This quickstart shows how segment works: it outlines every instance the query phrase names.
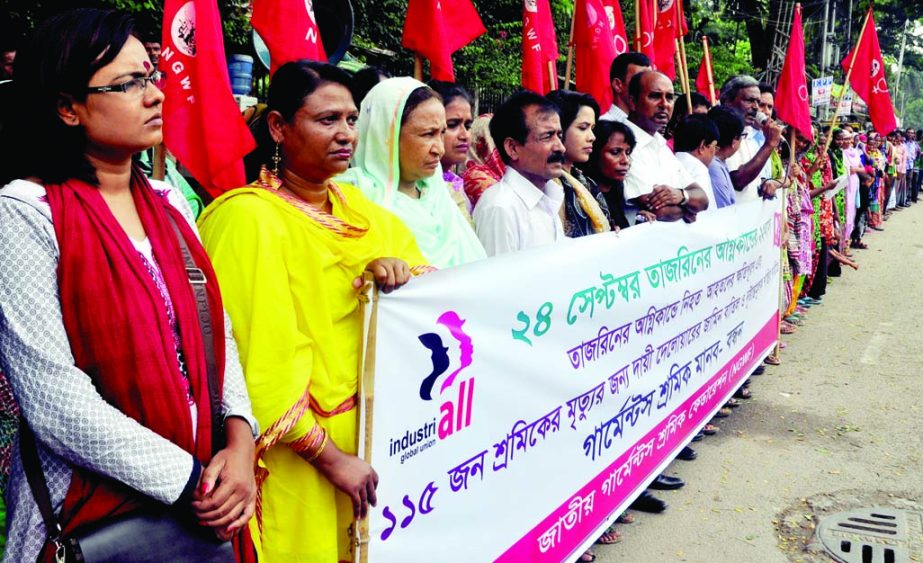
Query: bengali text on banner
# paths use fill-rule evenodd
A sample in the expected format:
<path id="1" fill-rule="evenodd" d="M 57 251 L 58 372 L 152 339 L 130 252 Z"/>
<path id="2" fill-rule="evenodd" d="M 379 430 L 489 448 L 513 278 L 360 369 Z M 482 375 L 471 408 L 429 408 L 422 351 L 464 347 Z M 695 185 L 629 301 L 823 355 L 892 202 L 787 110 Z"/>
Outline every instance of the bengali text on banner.
<path id="1" fill-rule="evenodd" d="M 703 213 L 695 223 L 656 223 L 526 251 L 424 276 L 366 308 L 374 339 L 367 357 L 374 360 L 374 379 L 366 390 L 374 399 L 369 417 L 371 462 L 379 475 L 378 506 L 370 511 L 368 561 L 562 561 L 577 557 L 716 412 L 773 347 L 777 337 L 782 217 L 778 200 L 754 202 Z"/>

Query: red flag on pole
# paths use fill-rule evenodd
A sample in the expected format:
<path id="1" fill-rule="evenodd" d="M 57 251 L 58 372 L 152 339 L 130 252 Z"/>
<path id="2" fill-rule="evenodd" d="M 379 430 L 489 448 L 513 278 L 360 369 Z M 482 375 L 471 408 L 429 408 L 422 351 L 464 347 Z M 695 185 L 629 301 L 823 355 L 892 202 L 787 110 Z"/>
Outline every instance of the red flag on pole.
<path id="1" fill-rule="evenodd" d="M 616 55 L 616 41 L 613 37 L 612 23 L 602 0 L 577 0 L 575 7 L 574 39 L 576 63 L 576 90 L 592 95 L 602 108 L 608 109 L 612 102 L 612 93 L 609 78 L 609 72 L 611 64 Z"/>
<path id="2" fill-rule="evenodd" d="M 794 128 L 804 137 L 813 140 L 813 131 L 810 112 L 810 106 L 805 67 L 805 50 L 801 14 L 802 10 L 800 4 L 796 4 L 791 28 L 790 39 L 786 55 L 778 82 L 775 100 L 775 111 L 780 119 Z"/>
<path id="3" fill-rule="evenodd" d="M 410 0 L 403 30 L 402 45 L 430 61 L 431 69 L 430 74 L 433 79 L 454 82 L 454 71 L 451 55 L 487 31 L 470 0 Z"/>
<path id="4" fill-rule="evenodd" d="M 870 6 L 865 27 L 854 50 L 850 52 L 842 62 L 842 67 L 850 76 L 849 83 L 856 94 L 867 104 L 870 118 L 876 130 L 882 134 L 887 134 L 897 128 L 893 106 L 885 76 L 885 68 L 880 49 L 872 8 Z"/>
<path id="5" fill-rule="evenodd" d="M 600 0 L 608 18 L 609 27 L 611 31 L 615 57 L 629 51 L 629 42 L 620 5 L 618 0 Z"/>
<path id="6" fill-rule="evenodd" d="M 713 106 L 718 103 L 715 95 L 714 80 L 713 65 L 708 44 L 707 37 L 703 37 L 703 54 L 695 83 L 697 91 L 705 96 Z"/>
<path id="7" fill-rule="evenodd" d="M 251 24 L 266 44 L 270 52 L 271 64 L 271 74 L 274 74 L 278 67 L 287 62 L 304 59 L 326 61 L 327 57 L 323 46 L 313 10 L 313 0 L 296 1 L 254 0 Z"/>
<path id="8" fill-rule="evenodd" d="M 232 95 L 224 49 L 221 23 L 216 0 L 165 0 L 161 66 L 166 76 L 163 131 L 165 145 L 205 188 L 213 196 L 245 184 L 243 157 L 256 146 L 253 138 Z"/>
<path id="9" fill-rule="evenodd" d="M 646 55 L 654 62 L 655 58 L 654 44 L 656 0 L 636 0 L 636 24 L 637 24 L 635 41 L 637 50 Z"/>
<path id="10" fill-rule="evenodd" d="M 653 47 L 654 54 L 652 61 L 655 68 L 666 75 L 672 80 L 676 78 L 675 58 L 676 48 L 676 39 L 684 36 L 689 32 L 682 9 L 681 0 L 665 0 L 658 3 L 658 10 L 654 32 Z M 679 7 L 674 2 L 680 2 Z"/>
<path id="11" fill-rule="evenodd" d="M 554 65 L 559 56 L 554 25 L 548 0 L 523 0 L 523 33 L 522 48 L 523 52 L 522 69 L 522 87 L 543 94 L 557 88 L 557 74 Z"/>

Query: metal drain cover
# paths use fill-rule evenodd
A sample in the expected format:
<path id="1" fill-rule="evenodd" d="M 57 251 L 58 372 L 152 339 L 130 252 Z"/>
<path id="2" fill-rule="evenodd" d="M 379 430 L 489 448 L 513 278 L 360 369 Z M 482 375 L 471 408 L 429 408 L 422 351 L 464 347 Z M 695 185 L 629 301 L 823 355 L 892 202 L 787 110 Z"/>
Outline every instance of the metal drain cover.
<path id="1" fill-rule="evenodd" d="M 845 563 L 902 563 L 921 560 L 923 556 L 923 513 L 919 512 L 886 508 L 865 508 L 833 514 L 820 521 L 816 533 L 826 551 L 838 561 Z"/>

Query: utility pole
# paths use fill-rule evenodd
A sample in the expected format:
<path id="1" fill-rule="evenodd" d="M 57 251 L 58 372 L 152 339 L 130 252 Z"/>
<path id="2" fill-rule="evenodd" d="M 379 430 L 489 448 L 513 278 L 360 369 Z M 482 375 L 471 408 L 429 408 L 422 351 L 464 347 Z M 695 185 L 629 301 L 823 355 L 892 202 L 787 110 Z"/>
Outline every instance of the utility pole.
<path id="1" fill-rule="evenodd" d="M 900 85 L 903 72 L 903 59 L 906 45 L 907 31 L 909 23 L 909 19 L 905 19 L 905 22 L 902 35 L 898 63 L 898 67 L 895 88 L 896 94 L 900 92 Z"/>
<path id="2" fill-rule="evenodd" d="M 828 46 L 828 27 L 830 4 L 830 0 L 824 0 L 824 12 L 822 36 L 821 56 L 820 65 L 820 77 L 825 77 L 827 74 L 827 62 L 828 58 L 827 54 Z M 829 106 L 822 106 L 823 115 L 823 119 L 827 119 Z"/>
<path id="3" fill-rule="evenodd" d="M 849 0 L 848 4 L 847 27 L 847 39 L 846 44 L 851 47 L 852 43 L 851 38 L 851 32 L 853 12 L 853 0 Z"/>

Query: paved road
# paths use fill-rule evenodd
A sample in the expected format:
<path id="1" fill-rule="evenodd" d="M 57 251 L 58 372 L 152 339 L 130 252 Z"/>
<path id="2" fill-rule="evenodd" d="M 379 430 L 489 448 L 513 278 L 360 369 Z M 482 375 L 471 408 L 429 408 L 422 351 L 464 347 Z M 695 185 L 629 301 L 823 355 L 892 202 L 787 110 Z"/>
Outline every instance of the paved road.
<path id="1" fill-rule="evenodd" d="M 793 507 L 809 536 L 811 499 L 826 493 L 831 498 L 905 498 L 923 500 L 923 424 L 919 421 L 923 410 L 921 345 L 923 329 L 923 204 L 898 212 L 884 226 L 886 231 L 867 235 L 868 250 L 854 250 L 861 270 L 847 271 L 833 282 L 822 305 L 811 309 L 805 326 L 787 339 L 782 364 L 753 379 L 754 397 L 721 424 L 720 434 L 693 445 L 700 454 L 696 462 L 673 462 L 666 474 L 682 477 L 688 484 L 680 491 L 657 493 L 671 505 L 663 515 L 635 513 L 636 523 L 617 527 L 625 538 L 619 545 L 594 547 L 600 562 L 778 562 L 825 559 L 803 554 L 797 541 L 778 528 L 781 513 Z M 798 526 L 789 513 L 783 522 Z"/>

